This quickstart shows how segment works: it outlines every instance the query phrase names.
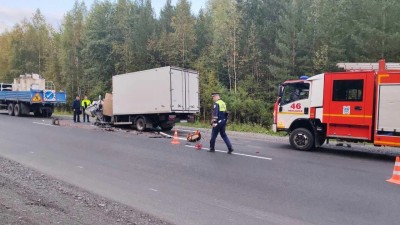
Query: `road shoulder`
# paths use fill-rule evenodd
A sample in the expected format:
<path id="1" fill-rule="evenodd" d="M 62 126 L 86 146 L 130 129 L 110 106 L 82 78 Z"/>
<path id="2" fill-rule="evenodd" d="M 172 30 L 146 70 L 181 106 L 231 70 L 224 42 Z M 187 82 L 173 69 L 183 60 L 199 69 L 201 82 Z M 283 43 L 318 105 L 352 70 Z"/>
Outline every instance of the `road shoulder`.
<path id="1" fill-rule="evenodd" d="M 10 160 L 0 157 L 0 220 L 2 224 L 101 224 L 169 224 L 169 223 L 119 203 L 106 199 L 43 174 Z"/>

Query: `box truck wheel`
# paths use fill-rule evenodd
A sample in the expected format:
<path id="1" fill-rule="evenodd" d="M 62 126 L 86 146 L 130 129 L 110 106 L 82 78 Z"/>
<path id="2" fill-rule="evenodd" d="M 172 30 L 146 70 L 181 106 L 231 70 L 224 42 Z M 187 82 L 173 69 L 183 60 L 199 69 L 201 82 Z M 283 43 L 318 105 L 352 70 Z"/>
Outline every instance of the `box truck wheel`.
<path id="1" fill-rule="evenodd" d="M 21 110 L 21 105 L 18 103 L 14 105 L 14 115 L 18 117 L 22 115 Z"/>
<path id="2" fill-rule="evenodd" d="M 136 120 L 135 125 L 136 123 L 136 129 L 139 131 L 144 131 L 146 128 L 146 123 L 144 118 L 142 117 L 138 117 Z"/>
<path id="3" fill-rule="evenodd" d="M 14 116 L 14 104 L 13 103 L 9 103 L 8 108 L 8 115 L 13 116 Z"/>
<path id="4" fill-rule="evenodd" d="M 304 128 L 297 128 L 290 133 L 290 138 L 289 136 L 290 144 L 296 149 L 305 151 L 310 150 L 314 148 L 314 138 L 312 134 L 308 129 Z"/>

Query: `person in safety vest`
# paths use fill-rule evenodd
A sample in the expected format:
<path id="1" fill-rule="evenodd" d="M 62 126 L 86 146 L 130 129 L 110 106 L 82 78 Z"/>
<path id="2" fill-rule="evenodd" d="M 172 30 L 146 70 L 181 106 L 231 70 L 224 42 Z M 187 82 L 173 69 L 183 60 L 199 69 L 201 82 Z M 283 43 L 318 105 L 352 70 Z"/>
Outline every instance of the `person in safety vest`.
<path id="1" fill-rule="evenodd" d="M 85 118 L 87 118 L 87 122 L 91 122 L 89 120 L 89 115 L 85 114 L 85 111 L 87 108 L 91 103 L 91 102 L 87 97 L 85 94 L 84 98 L 81 103 L 82 108 L 83 112 L 83 122 L 85 122 Z"/>
<path id="2" fill-rule="evenodd" d="M 214 103 L 212 117 L 211 126 L 212 124 L 212 135 L 210 141 L 210 147 L 209 152 L 215 152 L 215 142 L 218 135 L 219 134 L 220 134 L 226 145 L 228 149 L 228 154 L 230 154 L 234 151 L 231 144 L 229 139 L 225 132 L 226 128 L 226 124 L 228 116 L 227 107 L 226 108 L 226 103 L 221 100 L 220 98 L 220 94 L 218 93 L 212 93 L 212 95 Z"/>

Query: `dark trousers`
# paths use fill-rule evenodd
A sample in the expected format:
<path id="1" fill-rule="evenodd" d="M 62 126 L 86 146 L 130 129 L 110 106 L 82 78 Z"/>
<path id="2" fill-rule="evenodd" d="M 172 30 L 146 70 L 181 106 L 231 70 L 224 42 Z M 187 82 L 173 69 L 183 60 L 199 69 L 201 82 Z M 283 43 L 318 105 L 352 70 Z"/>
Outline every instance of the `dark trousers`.
<path id="1" fill-rule="evenodd" d="M 80 122 L 80 111 L 75 109 L 73 117 L 74 122 Z"/>
<path id="2" fill-rule="evenodd" d="M 85 114 L 85 110 L 87 109 L 83 108 L 83 121 L 84 123 L 86 118 L 88 123 L 89 121 L 90 123 L 89 116 L 90 115 Z"/>
<path id="3" fill-rule="evenodd" d="M 212 133 L 210 141 L 210 149 L 215 149 L 215 142 L 218 135 L 219 134 L 220 134 L 225 143 L 228 148 L 228 149 L 232 149 L 232 146 L 228 137 L 226 134 L 225 129 L 226 131 L 226 121 L 222 121 L 222 122 L 217 125 L 217 126 L 212 128 Z"/>

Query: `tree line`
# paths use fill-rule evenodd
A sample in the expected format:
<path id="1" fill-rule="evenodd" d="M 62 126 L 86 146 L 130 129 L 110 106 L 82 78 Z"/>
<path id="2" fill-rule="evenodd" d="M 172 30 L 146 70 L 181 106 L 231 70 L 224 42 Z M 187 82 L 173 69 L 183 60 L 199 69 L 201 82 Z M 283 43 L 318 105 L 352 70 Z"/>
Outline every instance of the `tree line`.
<path id="1" fill-rule="evenodd" d="M 222 91 L 222 97 L 228 104 L 231 119 L 238 123 L 251 123 L 268 127 L 272 120 L 271 108 L 276 97 L 276 88 L 279 83 L 287 79 L 297 78 L 302 75 L 311 75 L 326 71 L 333 71 L 337 62 L 375 62 L 382 57 L 389 61 L 399 61 L 400 43 L 400 2 L 396 0 L 367 0 L 363 1 L 347 0 L 208 0 L 206 7 L 195 14 L 191 12 L 191 2 L 187 0 L 179 0 L 175 6 L 168 0 L 157 16 L 149 0 L 97 0 L 89 7 L 82 1 L 76 1 L 72 9 L 67 11 L 59 28 L 52 27 L 38 9 L 31 18 L 22 21 L 9 30 L 0 34 L 0 81 L 11 82 L 13 78 L 26 73 L 38 73 L 55 82 L 57 90 L 67 90 L 68 102 L 72 102 L 74 96 L 86 94 L 92 99 L 111 91 L 111 79 L 113 75 L 165 66 L 176 66 L 198 70 L 200 74 L 201 108 L 201 119 L 208 120 L 212 104 L 211 93 L 215 91 Z"/>

